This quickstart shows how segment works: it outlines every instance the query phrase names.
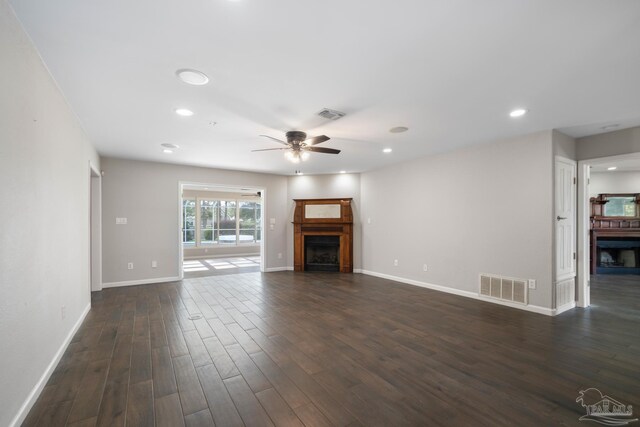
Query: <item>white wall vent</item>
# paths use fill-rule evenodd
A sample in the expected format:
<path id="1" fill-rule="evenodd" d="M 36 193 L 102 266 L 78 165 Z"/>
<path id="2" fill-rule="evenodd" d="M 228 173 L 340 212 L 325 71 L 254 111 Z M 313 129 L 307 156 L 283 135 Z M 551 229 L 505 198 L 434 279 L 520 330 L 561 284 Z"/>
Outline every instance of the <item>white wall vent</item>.
<path id="1" fill-rule="evenodd" d="M 510 278 L 486 274 L 480 274 L 480 286 L 479 293 L 480 295 L 494 298 L 505 301 L 513 302 L 521 304 L 528 304 L 528 292 L 527 281 L 523 279 Z"/>
<path id="2" fill-rule="evenodd" d="M 319 112 L 318 115 L 324 118 L 331 120 L 336 120 L 341 118 L 345 116 L 346 115 L 345 113 L 334 110 L 328 109 L 329 108 L 325 108 Z"/>

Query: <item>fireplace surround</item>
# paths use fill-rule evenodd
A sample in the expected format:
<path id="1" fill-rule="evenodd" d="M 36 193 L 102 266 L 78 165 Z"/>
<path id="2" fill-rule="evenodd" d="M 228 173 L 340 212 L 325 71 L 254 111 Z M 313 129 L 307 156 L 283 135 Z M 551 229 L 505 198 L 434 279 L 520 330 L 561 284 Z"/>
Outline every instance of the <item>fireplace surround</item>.
<path id="1" fill-rule="evenodd" d="M 351 198 L 341 198 L 339 199 L 294 199 L 296 204 L 293 223 L 294 227 L 294 271 L 338 271 L 344 273 L 353 273 L 353 216 L 351 206 Z"/>

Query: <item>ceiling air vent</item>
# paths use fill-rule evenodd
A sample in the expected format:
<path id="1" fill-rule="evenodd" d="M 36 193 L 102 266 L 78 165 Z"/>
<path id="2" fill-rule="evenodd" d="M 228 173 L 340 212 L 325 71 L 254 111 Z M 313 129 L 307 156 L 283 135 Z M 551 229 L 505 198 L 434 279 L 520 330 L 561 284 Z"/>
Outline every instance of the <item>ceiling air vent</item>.
<path id="1" fill-rule="evenodd" d="M 331 120 L 335 120 L 340 119 L 340 118 L 345 116 L 346 114 L 338 111 L 325 108 L 318 113 L 318 115 L 324 118 Z"/>

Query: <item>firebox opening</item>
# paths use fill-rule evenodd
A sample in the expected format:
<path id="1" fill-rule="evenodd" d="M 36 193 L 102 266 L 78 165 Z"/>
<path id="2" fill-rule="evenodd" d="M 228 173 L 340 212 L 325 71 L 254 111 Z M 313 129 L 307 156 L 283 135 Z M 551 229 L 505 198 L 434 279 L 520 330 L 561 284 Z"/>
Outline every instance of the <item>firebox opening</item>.
<path id="1" fill-rule="evenodd" d="M 305 271 L 329 271 L 340 272 L 340 236 L 311 236 L 307 235 L 304 239 L 305 257 Z"/>

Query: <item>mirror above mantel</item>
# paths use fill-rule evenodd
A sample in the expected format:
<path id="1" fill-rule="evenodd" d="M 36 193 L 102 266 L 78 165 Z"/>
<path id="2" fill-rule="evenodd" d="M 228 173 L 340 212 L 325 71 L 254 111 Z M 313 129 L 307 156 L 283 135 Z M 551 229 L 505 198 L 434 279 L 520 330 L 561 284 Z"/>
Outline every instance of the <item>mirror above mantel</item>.
<path id="1" fill-rule="evenodd" d="M 640 218 L 640 210 L 638 207 L 640 203 L 640 193 L 604 193 L 590 199 L 591 205 L 591 218 L 614 218 L 625 219 Z"/>

